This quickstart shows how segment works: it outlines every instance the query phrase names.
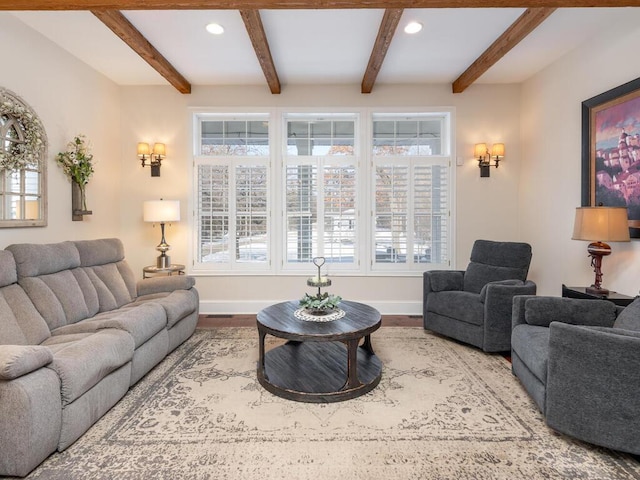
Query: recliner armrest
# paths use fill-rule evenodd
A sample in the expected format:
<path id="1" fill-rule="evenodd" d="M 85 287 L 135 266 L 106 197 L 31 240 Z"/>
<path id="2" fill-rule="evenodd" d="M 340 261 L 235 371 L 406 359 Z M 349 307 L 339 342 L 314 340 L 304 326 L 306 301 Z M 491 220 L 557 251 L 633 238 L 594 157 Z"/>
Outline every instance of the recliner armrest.
<path id="1" fill-rule="evenodd" d="M 137 283 L 136 288 L 138 297 L 151 294 L 160 293 L 169 293 L 178 290 L 190 290 L 195 284 L 195 278 L 190 276 L 182 275 L 174 275 L 170 276 L 156 277 L 140 280 Z"/>
<path id="2" fill-rule="evenodd" d="M 53 355 L 50 349 L 44 346 L 30 345 L 3 345 L 0 349 L 0 380 L 13 380 L 34 371 L 51 363 L 53 359 Z"/>
<path id="3" fill-rule="evenodd" d="M 433 270 L 424 272 L 423 276 L 424 282 L 424 293 L 443 291 L 458 291 L 463 289 L 464 275 L 464 271 L 448 270 Z"/>

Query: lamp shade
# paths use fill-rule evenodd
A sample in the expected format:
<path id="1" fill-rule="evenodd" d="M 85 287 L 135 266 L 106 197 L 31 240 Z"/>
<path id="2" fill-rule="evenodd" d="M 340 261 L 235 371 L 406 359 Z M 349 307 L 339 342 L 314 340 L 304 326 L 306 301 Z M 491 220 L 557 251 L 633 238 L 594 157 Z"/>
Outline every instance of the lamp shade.
<path id="1" fill-rule="evenodd" d="M 143 205 L 143 217 L 145 222 L 165 223 L 172 222 L 176 222 L 180 220 L 180 201 L 173 201 L 155 200 L 153 201 L 145 201 Z"/>
<path id="2" fill-rule="evenodd" d="M 150 148 L 148 143 L 139 142 L 137 146 L 137 154 L 141 156 L 144 155 L 149 155 L 150 153 Z"/>
<path id="3" fill-rule="evenodd" d="M 154 155 L 162 156 L 166 156 L 166 151 L 165 144 L 161 143 L 155 143 L 154 146 L 153 151 Z"/>
<path id="4" fill-rule="evenodd" d="M 492 145 L 492 155 L 495 156 L 500 156 L 500 157 L 504 156 L 505 151 L 505 147 L 503 143 L 497 143 Z"/>
<path id="5" fill-rule="evenodd" d="M 480 144 L 475 144 L 474 152 L 474 156 L 477 157 L 485 156 L 487 153 L 487 147 L 485 143 L 478 143 Z"/>
<path id="6" fill-rule="evenodd" d="M 612 242 L 626 242 L 630 241 L 627 211 L 626 207 L 578 207 L 575 214 L 574 229 L 572 239 L 577 240 Z"/>

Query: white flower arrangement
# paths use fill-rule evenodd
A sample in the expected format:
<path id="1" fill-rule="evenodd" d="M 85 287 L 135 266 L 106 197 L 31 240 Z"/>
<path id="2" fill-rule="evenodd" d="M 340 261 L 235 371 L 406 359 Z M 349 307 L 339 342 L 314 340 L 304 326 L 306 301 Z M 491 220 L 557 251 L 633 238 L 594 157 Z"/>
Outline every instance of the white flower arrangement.
<path id="1" fill-rule="evenodd" d="M 15 142 L 9 142 L 10 149 L 0 148 L 0 169 L 12 171 L 18 170 L 28 167 L 37 167 L 43 156 L 46 145 L 46 137 L 42 123 L 36 114 L 16 96 L 4 89 L 0 89 L 0 122 L 14 121 L 17 130 L 22 134 L 23 138 Z"/>
<path id="2" fill-rule="evenodd" d="M 84 135 L 80 134 L 67 144 L 67 151 L 56 154 L 56 161 L 62 168 L 65 174 L 73 181 L 80 185 L 82 190 L 94 172 L 93 163 L 93 155 L 90 151 L 90 147 Z"/>

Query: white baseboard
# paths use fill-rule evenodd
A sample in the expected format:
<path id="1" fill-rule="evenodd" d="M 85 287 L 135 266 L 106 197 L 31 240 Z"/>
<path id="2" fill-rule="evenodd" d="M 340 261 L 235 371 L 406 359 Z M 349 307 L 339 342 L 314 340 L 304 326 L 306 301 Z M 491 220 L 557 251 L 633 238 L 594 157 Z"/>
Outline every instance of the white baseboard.
<path id="1" fill-rule="evenodd" d="M 200 302 L 200 314 L 255 314 L 260 310 L 270 305 L 281 302 L 282 301 L 240 301 L 236 302 L 208 300 L 204 300 Z M 382 315 L 422 315 L 422 302 L 389 302 L 359 300 L 363 303 L 367 304 L 379 310 Z"/>

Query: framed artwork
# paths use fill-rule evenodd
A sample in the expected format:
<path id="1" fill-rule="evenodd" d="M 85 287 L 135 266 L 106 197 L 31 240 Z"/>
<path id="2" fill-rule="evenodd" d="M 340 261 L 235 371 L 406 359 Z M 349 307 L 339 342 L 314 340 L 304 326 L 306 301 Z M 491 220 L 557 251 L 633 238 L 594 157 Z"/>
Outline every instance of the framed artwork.
<path id="1" fill-rule="evenodd" d="M 630 233 L 631 238 L 640 238 L 640 78 L 634 80 L 582 102 L 582 206 L 626 206 L 628 210 Z"/>

